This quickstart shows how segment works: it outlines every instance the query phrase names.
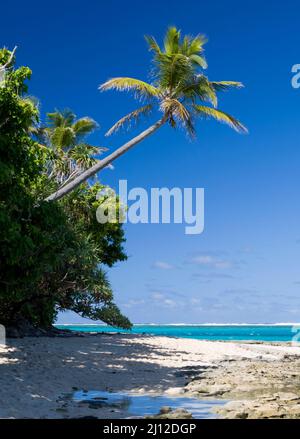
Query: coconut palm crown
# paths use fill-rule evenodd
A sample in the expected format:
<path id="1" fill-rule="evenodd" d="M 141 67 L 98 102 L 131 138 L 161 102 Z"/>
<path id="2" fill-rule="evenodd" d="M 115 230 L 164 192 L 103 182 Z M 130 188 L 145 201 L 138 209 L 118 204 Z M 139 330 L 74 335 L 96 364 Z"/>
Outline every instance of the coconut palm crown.
<path id="1" fill-rule="evenodd" d="M 48 168 L 49 177 L 54 179 L 61 184 L 71 180 L 83 171 L 95 164 L 96 160 L 95 156 L 107 149 L 94 146 L 87 143 L 86 138 L 99 126 L 91 117 L 83 117 L 78 120 L 72 110 L 66 109 L 61 111 L 57 110 L 55 112 L 47 114 L 47 125 L 45 126 L 32 128 L 32 133 L 38 140 L 41 146 L 45 146 L 50 149 Z"/>
<path id="2" fill-rule="evenodd" d="M 163 121 L 168 123 L 173 127 L 180 125 L 184 127 L 191 136 L 195 136 L 195 119 L 199 116 L 203 118 L 213 118 L 228 125 L 239 132 L 247 132 L 246 127 L 238 120 L 229 114 L 217 109 L 218 101 L 216 92 L 225 91 L 231 88 L 243 88 L 242 82 L 230 81 L 210 81 L 202 72 L 208 67 L 204 55 L 204 46 L 206 39 L 202 34 L 195 37 L 185 36 L 182 39 L 180 30 L 171 26 L 166 33 L 162 47 L 160 47 L 154 37 L 150 36 L 145 37 L 150 50 L 154 53 L 153 66 L 150 83 L 137 79 L 126 77 L 119 77 L 108 80 L 98 88 L 102 91 L 110 90 L 127 91 L 133 91 L 137 99 L 144 102 L 142 106 L 123 117 L 111 127 L 106 135 L 110 135 L 125 126 L 139 120 L 141 116 L 149 114 L 156 107 L 163 115 Z"/>
<path id="3" fill-rule="evenodd" d="M 241 88 L 242 83 L 234 81 L 210 81 L 202 72 L 207 66 L 204 56 L 204 46 L 206 39 L 201 35 L 194 37 L 184 36 L 182 39 L 180 31 L 171 26 L 167 31 L 162 49 L 153 37 L 146 37 L 149 48 L 154 54 L 150 83 L 137 79 L 126 77 L 118 77 L 109 80 L 99 87 L 101 91 L 110 90 L 133 91 L 136 99 L 142 101 L 142 105 L 116 122 L 107 133 L 108 136 L 123 127 L 139 120 L 143 115 L 147 115 L 154 109 L 159 110 L 161 116 L 156 122 L 86 170 L 46 198 L 47 201 L 57 200 L 63 197 L 113 162 L 141 142 L 156 132 L 159 128 L 168 122 L 174 128 L 179 125 L 184 127 L 189 135 L 195 136 L 195 121 L 197 117 L 212 118 L 225 123 L 238 132 L 247 132 L 245 126 L 233 116 L 218 109 L 217 93 L 232 88 Z"/>

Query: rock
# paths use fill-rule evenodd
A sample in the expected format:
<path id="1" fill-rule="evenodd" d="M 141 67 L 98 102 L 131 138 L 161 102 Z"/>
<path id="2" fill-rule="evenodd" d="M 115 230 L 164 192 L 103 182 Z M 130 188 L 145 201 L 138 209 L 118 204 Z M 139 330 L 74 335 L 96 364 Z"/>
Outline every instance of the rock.
<path id="1" fill-rule="evenodd" d="M 177 395 L 182 393 L 182 388 L 180 387 L 171 387 L 173 388 L 168 388 L 165 392 L 166 394 L 171 395 Z"/>
<path id="2" fill-rule="evenodd" d="M 299 418 L 300 416 L 300 404 L 295 404 L 297 405 L 293 405 L 289 407 L 288 412 L 288 416 L 294 418 L 294 417 Z"/>
<path id="3" fill-rule="evenodd" d="M 94 419 L 99 419 L 95 416 L 89 415 L 85 416 L 84 416 L 73 418 L 74 419 L 89 419 L 87 420 Z"/>
<path id="4" fill-rule="evenodd" d="M 268 355 L 267 359 L 263 356 L 254 358 L 240 359 L 233 362 L 225 361 L 219 362 L 216 369 L 209 368 L 200 375 L 189 382 L 185 388 L 186 392 L 200 398 L 211 397 L 223 398 L 232 401 L 222 406 L 216 406 L 214 411 L 225 418 L 248 418 L 252 419 L 265 418 L 300 418 L 300 358 L 296 354 L 278 358 Z"/>
<path id="5" fill-rule="evenodd" d="M 159 414 L 166 414 L 172 412 L 172 408 L 168 406 L 165 406 L 161 407 L 161 408 L 159 412 Z"/>
<path id="6" fill-rule="evenodd" d="M 242 405 L 243 405 L 243 401 L 231 401 L 226 404 L 226 405 L 222 407 L 222 410 L 231 411 L 236 411 L 240 410 Z"/>
<path id="7" fill-rule="evenodd" d="M 294 394 L 296 393 L 278 392 L 280 393 L 276 393 L 274 396 L 278 397 L 278 399 L 288 401 L 300 400 L 300 395 Z"/>
<path id="8" fill-rule="evenodd" d="M 173 410 L 169 407 L 162 407 L 157 415 L 149 416 L 145 417 L 145 419 L 193 419 L 192 414 L 186 410 L 185 409 L 181 409 L 179 408 L 175 410 Z M 166 412 L 162 413 L 162 410 L 169 410 Z"/>
<path id="9" fill-rule="evenodd" d="M 235 413 L 235 418 L 238 419 L 247 419 L 248 417 L 248 413 L 244 411 L 243 412 L 239 412 Z"/>

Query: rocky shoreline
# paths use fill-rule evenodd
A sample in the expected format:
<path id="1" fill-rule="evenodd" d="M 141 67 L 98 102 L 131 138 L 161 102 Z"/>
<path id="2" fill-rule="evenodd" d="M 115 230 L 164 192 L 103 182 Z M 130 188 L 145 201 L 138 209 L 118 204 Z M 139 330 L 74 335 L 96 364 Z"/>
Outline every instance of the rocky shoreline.
<path id="1" fill-rule="evenodd" d="M 284 355 L 280 360 L 254 359 L 231 359 L 219 362 L 218 367 L 209 367 L 203 370 L 200 375 L 191 378 L 185 388 L 185 392 L 195 397 L 206 399 L 211 398 L 228 400 L 229 402 L 222 406 L 217 406 L 215 412 L 223 418 L 247 418 L 251 419 L 268 418 L 300 418 L 300 356 Z"/>

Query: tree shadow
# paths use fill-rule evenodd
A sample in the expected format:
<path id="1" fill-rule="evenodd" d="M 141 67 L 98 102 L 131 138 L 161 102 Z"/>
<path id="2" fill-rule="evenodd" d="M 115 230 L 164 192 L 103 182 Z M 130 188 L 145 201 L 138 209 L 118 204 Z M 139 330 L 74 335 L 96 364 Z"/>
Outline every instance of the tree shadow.
<path id="1" fill-rule="evenodd" d="M 72 403 L 72 393 L 77 390 L 96 390 L 114 392 L 155 392 L 162 393 L 171 388 L 184 386 L 193 369 L 201 371 L 201 359 L 193 361 L 188 359 L 189 353 L 151 344 L 142 340 L 143 336 L 127 334 L 105 335 L 101 334 L 96 336 L 57 338 L 27 338 L 20 340 L 8 339 L 5 353 L 0 354 L 0 386 L 1 390 L 0 411 L 0 417 L 69 417 L 71 412 L 79 416 L 89 414 L 92 408 L 84 407 Z M 111 417 L 105 411 L 101 410 L 103 417 Z M 114 410 L 112 416 L 123 411 Z"/>

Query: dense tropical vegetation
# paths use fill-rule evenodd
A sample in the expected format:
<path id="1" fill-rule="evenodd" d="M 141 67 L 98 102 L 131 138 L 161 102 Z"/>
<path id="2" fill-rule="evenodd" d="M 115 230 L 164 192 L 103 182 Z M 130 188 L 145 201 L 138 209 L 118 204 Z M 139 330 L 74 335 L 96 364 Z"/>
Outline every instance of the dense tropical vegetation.
<path id="1" fill-rule="evenodd" d="M 102 186 L 96 182 L 92 187 L 87 183 L 82 184 L 71 194 L 59 203 L 49 203 L 42 200 L 73 174 L 91 165 L 96 159 L 92 156 L 100 151 L 85 142 L 85 136 L 96 127 L 95 122 L 87 118 L 77 120 L 71 112 L 48 114 L 49 125 L 40 127 L 38 110 L 33 100 L 26 97 L 27 89 L 25 82 L 30 78 L 31 73 L 28 67 L 13 68 L 14 60 L 8 50 L 2 49 L 0 53 L 0 65 L 4 65 L 10 60 L 5 69 L 5 77 L 0 86 L 0 259 L 0 322 L 6 326 L 19 325 L 24 321 L 36 326 L 46 328 L 51 326 L 59 310 L 72 310 L 85 317 L 96 319 L 121 327 L 130 327 L 130 322 L 120 312 L 113 300 L 113 294 L 103 266 L 111 267 L 115 262 L 125 260 L 126 256 L 123 249 L 124 235 L 121 225 L 117 223 L 99 224 L 96 219 L 96 209 L 102 200 L 95 197 Z"/>

